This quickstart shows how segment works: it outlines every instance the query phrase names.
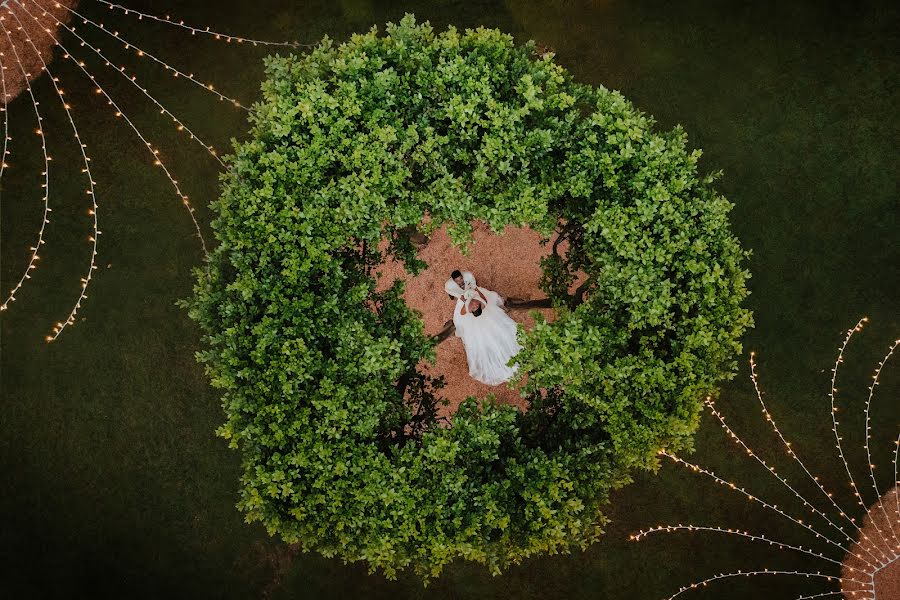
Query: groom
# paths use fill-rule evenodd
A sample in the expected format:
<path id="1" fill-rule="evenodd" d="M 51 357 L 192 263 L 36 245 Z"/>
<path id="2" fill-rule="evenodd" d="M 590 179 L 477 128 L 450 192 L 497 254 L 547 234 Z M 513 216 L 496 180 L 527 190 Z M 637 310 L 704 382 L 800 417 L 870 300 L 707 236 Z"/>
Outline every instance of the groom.
<path id="1" fill-rule="evenodd" d="M 453 300 L 461 298 L 465 301 L 476 297 L 478 288 L 475 277 L 471 272 L 467 271 L 454 270 L 450 275 L 450 279 L 463 290 L 462 296 L 454 295 L 448 292 L 448 296 Z M 502 305 L 505 306 L 506 297 L 500 295 Z"/>
<path id="2" fill-rule="evenodd" d="M 438 336 L 438 342 L 450 335 L 451 327 L 456 336 L 461 338 L 465 349 L 470 377 L 488 385 L 496 385 L 512 379 L 518 365 L 508 366 L 509 361 L 522 349 L 517 340 L 518 325 L 506 313 L 504 299 L 496 292 L 478 286 L 473 275 L 469 272 L 454 270 L 443 288 L 456 303 L 452 320 Z"/>
<path id="3" fill-rule="evenodd" d="M 466 298 L 471 298 L 476 288 L 477 288 L 476 281 L 472 273 L 468 271 L 462 272 L 458 270 L 454 270 L 451 274 L 451 278 L 458 286 L 464 290 Z"/>
<path id="4" fill-rule="evenodd" d="M 454 269 L 445 285 L 446 290 L 450 299 L 458 302 L 462 302 L 467 306 L 471 303 L 475 303 L 471 308 L 473 316 L 480 316 L 481 312 L 481 301 L 478 296 L 483 296 L 479 291 L 474 277 L 472 273 L 467 271 L 463 272 Z"/>

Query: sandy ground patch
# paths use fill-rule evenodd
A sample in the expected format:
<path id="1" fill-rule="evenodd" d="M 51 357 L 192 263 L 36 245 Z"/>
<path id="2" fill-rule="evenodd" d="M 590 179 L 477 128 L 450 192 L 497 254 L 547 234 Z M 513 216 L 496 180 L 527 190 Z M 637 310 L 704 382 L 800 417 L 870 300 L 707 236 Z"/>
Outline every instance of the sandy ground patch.
<path id="1" fill-rule="evenodd" d="M 9 103 L 26 89 L 26 75 L 29 82 L 35 79 L 42 73 L 42 62 L 35 49 L 49 66 L 52 59 L 55 42 L 44 30 L 49 29 L 55 37 L 60 38 L 57 32 L 59 25 L 53 17 L 67 23 L 72 15 L 66 8 L 75 8 L 78 4 L 78 0 L 20 0 L 21 6 L 14 0 L 9 0 L 6 7 L 0 8 L 0 17 L 3 17 L 2 24 L 8 35 L 0 31 L 0 62 L 3 68 L 3 76 L 6 92 L 5 104 Z M 34 44 L 34 48 L 28 41 L 28 37 Z"/>
<path id="2" fill-rule="evenodd" d="M 526 300 L 546 298 L 546 294 L 537 286 L 541 275 L 540 258 L 551 253 L 550 244 L 540 245 L 540 235 L 532 229 L 508 227 L 500 235 L 494 234 L 484 223 L 475 223 L 473 238 L 468 256 L 464 256 L 451 242 L 445 227 L 438 230 L 419 251 L 419 257 L 429 265 L 418 277 L 410 277 L 401 264 L 390 260 L 378 269 L 382 274 L 378 288 L 384 288 L 399 277 L 406 281 L 405 298 L 409 306 L 422 314 L 426 333 L 432 335 L 439 333 L 448 319 L 452 319 L 455 302 L 448 297 L 442 287 L 454 269 L 471 271 L 480 286 L 496 291 L 503 296 Z M 427 370 L 433 375 L 444 375 L 447 385 L 441 392 L 450 404 L 442 409 L 442 414 L 453 414 L 462 400 L 469 396 L 482 398 L 493 392 L 498 400 L 525 409 L 527 404 L 520 396 L 517 390 L 507 386 L 488 386 L 469 377 L 464 347 L 460 338 L 452 336 L 438 345 L 436 363 Z M 511 310 L 510 316 L 526 328 L 533 327 L 532 310 Z M 550 320 L 553 316 L 553 309 L 539 309 Z"/>
<path id="3" fill-rule="evenodd" d="M 900 558 L 896 558 L 900 551 L 900 505 L 897 498 L 900 491 L 896 487 L 882 496 L 881 500 L 872 505 L 864 519 L 861 534 L 843 562 L 842 573 L 842 592 L 847 600 L 873 599 L 878 600 L 891 600 L 900 598 Z M 872 555 L 887 563 L 879 568 L 867 565 L 860 556 L 872 563 L 876 563 Z M 853 582 L 848 579 L 860 580 L 868 584 Z"/>

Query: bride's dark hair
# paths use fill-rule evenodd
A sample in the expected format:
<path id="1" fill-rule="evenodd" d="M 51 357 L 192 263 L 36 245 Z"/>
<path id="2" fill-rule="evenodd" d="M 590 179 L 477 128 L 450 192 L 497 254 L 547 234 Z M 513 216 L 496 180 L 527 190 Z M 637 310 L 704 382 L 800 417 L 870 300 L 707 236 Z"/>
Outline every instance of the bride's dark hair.
<path id="1" fill-rule="evenodd" d="M 479 305 L 476 309 L 472 310 L 472 315 L 476 317 L 480 316 L 482 313 L 482 308 L 480 304 Z"/>
<path id="2" fill-rule="evenodd" d="M 450 274 L 451 279 L 454 279 L 458 277 L 462 277 L 462 275 L 461 271 L 457 270 L 455 270 Z"/>

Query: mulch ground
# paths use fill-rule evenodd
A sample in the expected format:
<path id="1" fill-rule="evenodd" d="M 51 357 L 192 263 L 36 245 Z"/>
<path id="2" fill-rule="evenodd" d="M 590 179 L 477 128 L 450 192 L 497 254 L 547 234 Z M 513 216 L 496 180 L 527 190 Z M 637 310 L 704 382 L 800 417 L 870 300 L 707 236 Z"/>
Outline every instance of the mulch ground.
<path id="1" fill-rule="evenodd" d="M 23 9 L 15 0 L 10 0 L 5 8 L 0 8 L 0 17 L 3 17 L 2 24 L 9 36 L 0 31 L 0 62 L 3 68 L 3 77 L 6 89 L 5 104 L 10 102 L 26 89 L 26 76 L 30 82 L 42 73 L 42 63 L 34 47 L 27 41 L 29 37 L 49 66 L 52 56 L 55 43 L 44 29 L 49 29 L 58 39 L 58 24 L 53 17 L 67 23 L 72 15 L 66 8 L 75 8 L 79 0 L 20 0 L 27 10 Z"/>
<path id="2" fill-rule="evenodd" d="M 538 286 L 541 273 L 540 258 L 550 253 L 550 243 L 542 247 L 539 234 L 528 228 L 508 228 L 501 234 L 494 234 L 484 223 L 475 223 L 474 238 L 468 256 L 464 256 L 451 242 L 445 228 L 438 230 L 419 251 L 418 256 L 428 264 L 428 268 L 417 277 L 410 276 L 399 262 L 389 261 L 378 269 L 382 274 L 378 286 L 383 289 L 399 277 L 406 281 L 405 299 L 409 306 L 421 313 L 427 335 L 434 335 L 441 331 L 447 320 L 452 319 L 455 303 L 444 291 L 444 284 L 454 269 L 472 271 L 479 286 L 494 290 L 503 296 L 526 300 L 541 299 L 547 296 Z M 435 364 L 426 368 L 433 376 L 443 375 L 447 386 L 440 392 L 450 403 L 442 411 L 442 415 L 452 415 L 462 400 L 469 396 L 483 398 L 492 392 L 498 401 L 514 405 L 524 410 L 527 404 L 515 389 L 506 385 L 490 386 L 481 383 L 469 377 L 463 341 L 452 335 L 437 346 Z M 527 329 L 533 326 L 532 310 L 511 310 L 509 315 Z M 549 321 L 553 318 L 553 309 L 539 309 Z"/>
<path id="3" fill-rule="evenodd" d="M 876 502 L 870 509 L 864 520 L 860 536 L 843 563 L 842 577 L 846 578 L 842 584 L 842 591 L 846 599 L 851 600 L 875 599 L 880 600 L 900 599 L 900 558 L 893 558 L 900 554 L 900 512 L 898 512 L 898 496 L 900 492 L 896 487 L 881 497 L 883 508 Z M 853 553 L 868 558 L 870 562 L 874 562 L 867 550 L 878 557 L 887 556 L 890 562 L 878 570 L 866 564 Z M 866 582 L 874 582 L 874 591 L 871 585 L 845 580 L 854 579 Z"/>

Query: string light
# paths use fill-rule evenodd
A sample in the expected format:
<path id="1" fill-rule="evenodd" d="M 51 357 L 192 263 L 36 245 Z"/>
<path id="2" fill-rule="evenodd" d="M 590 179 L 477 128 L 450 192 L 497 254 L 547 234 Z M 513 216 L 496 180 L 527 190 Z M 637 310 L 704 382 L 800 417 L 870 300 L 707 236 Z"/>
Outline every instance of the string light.
<path id="1" fill-rule="evenodd" d="M 7 104 L 11 95 L 7 93 L 5 72 L 7 67 L 3 63 L 2 58 L 6 55 L 0 51 L 0 92 L 2 92 L 3 104 L 0 108 L 0 112 L 3 112 L 4 121 L 3 124 L 3 139 L 2 154 L 0 154 L 0 182 L 7 166 L 5 158 L 9 155 L 8 142 L 12 140 L 9 136 L 9 128 Z M 0 6 L 5 6 L 6 0 Z"/>
<path id="2" fill-rule="evenodd" d="M 191 218 L 202 247 L 205 256 L 208 257 L 208 251 L 199 224 L 196 219 L 194 209 L 188 198 L 181 190 L 177 182 L 159 155 L 159 150 L 155 149 L 131 120 L 101 85 L 97 82 L 95 77 L 85 68 L 84 63 L 78 61 L 60 41 L 50 32 L 45 30 L 46 34 L 51 37 L 63 52 L 63 57 L 75 63 L 79 68 L 91 81 L 95 86 L 97 93 L 103 95 L 110 106 L 114 108 L 117 117 L 121 117 L 128 124 L 151 154 L 155 165 L 160 167 L 172 185 L 176 194 L 181 200 Z M 18 0 L 14 1 L 34 20 L 39 23 L 38 19 Z"/>
<path id="3" fill-rule="evenodd" d="M 0 16 L 0 24 L 12 50 L 15 60 L 21 71 L 25 81 L 26 89 L 31 100 L 37 123 L 36 134 L 40 135 L 44 165 L 43 176 L 44 182 L 41 186 L 43 193 L 42 199 L 44 206 L 41 223 L 35 244 L 30 248 L 31 254 L 25 270 L 4 301 L 0 306 L 0 311 L 7 309 L 10 303 L 16 300 L 16 295 L 28 279 L 31 279 L 31 274 L 37 267 L 37 262 L 40 258 L 40 248 L 45 242 L 43 238 L 47 224 L 49 224 L 49 214 L 52 210 L 49 204 L 49 164 L 51 159 L 48 155 L 42 117 L 30 83 L 30 75 L 25 69 L 8 29 L 2 21 L 6 19 Z"/>
<path id="4" fill-rule="evenodd" d="M 769 538 L 761 534 L 754 534 L 737 529 L 710 526 L 686 525 L 680 524 L 678 525 L 662 525 L 638 532 L 629 538 L 633 541 L 639 541 L 644 538 L 657 533 L 672 533 L 685 531 L 690 532 L 698 531 L 705 532 L 722 533 L 728 535 L 742 537 L 754 541 L 765 543 L 783 549 L 793 550 L 841 566 L 841 562 L 801 546 L 795 546 Z"/>
<path id="5" fill-rule="evenodd" d="M 95 188 L 96 184 L 90 170 L 90 160 L 85 151 L 86 146 L 82 141 L 69 106 L 64 97 L 64 92 L 59 86 L 59 79 L 54 77 L 42 55 L 30 36 L 26 32 L 26 40 L 40 60 L 43 72 L 46 72 L 67 116 L 80 152 L 84 166 L 83 173 L 85 173 L 89 184 L 86 194 L 91 198 L 91 208 L 88 212 L 92 217 L 93 235 L 89 236 L 88 241 L 92 244 L 89 264 L 86 275 L 81 279 L 81 291 L 67 318 L 55 326 L 52 334 L 45 337 L 48 342 L 55 340 L 66 326 L 74 324 L 76 316 L 83 300 L 87 298 L 87 288 L 93 276 L 93 271 L 97 268 L 96 263 L 99 235 L 100 235 L 98 219 L 99 207 L 96 199 Z M 19 30 L 26 31 L 16 12 L 7 9 L 19 25 Z"/>
<path id="6" fill-rule="evenodd" d="M 765 418 L 781 441 L 790 457 L 798 464 L 823 495 L 827 498 L 842 517 L 850 523 L 865 540 L 869 539 L 867 535 L 835 500 L 832 493 L 828 492 L 820 482 L 820 478 L 811 473 L 779 429 L 775 420 L 769 411 L 763 399 L 756 370 L 755 353 L 750 352 L 750 364 L 751 380 L 759 403 Z M 865 545 L 864 549 L 874 560 L 880 561 Z"/>
<path id="7" fill-rule="evenodd" d="M 900 436 L 899 434 L 895 444 L 895 450 L 893 463 L 894 469 L 895 492 L 896 512 L 898 520 L 900 520 L 900 479 L 898 479 L 898 454 L 900 454 Z"/>
<path id="8" fill-rule="evenodd" d="M 876 369 L 866 402 L 865 407 L 865 448 L 870 477 L 877 499 L 877 503 L 891 530 L 891 534 L 897 544 L 896 549 L 900 551 L 900 540 L 898 537 L 892 521 L 889 517 L 882 501 L 882 495 L 878 488 L 875 477 L 874 472 L 875 465 L 873 463 L 870 450 L 870 439 L 871 435 L 870 418 L 870 408 L 876 386 L 878 385 L 881 372 L 884 366 L 900 343 L 900 339 L 894 341 L 889 350 Z"/>
<path id="9" fill-rule="evenodd" d="M 823 574 L 818 572 L 814 573 L 785 570 L 770 570 L 766 569 L 761 571 L 739 571 L 728 573 L 719 574 L 681 588 L 678 592 L 669 597 L 667 600 L 672 600 L 686 592 L 702 587 L 704 587 L 713 582 L 731 578 L 776 575 L 801 576 L 808 578 L 820 578 L 825 579 L 830 582 L 837 581 L 844 581 L 841 577 Z"/>
<path id="10" fill-rule="evenodd" d="M 117 31 L 89 18 L 60 2 L 49 3 L 30 0 L 33 7 L 30 11 L 26 0 L 0 0 L 0 8 L 5 9 L 3 18 L 10 24 L 12 16 L 18 23 L 18 31 L 25 31 L 30 50 L 37 52 L 37 46 L 22 22 L 28 17 L 44 32 L 52 43 L 60 47 L 64 59 L 74 62 L 94 86 L 95 92 L 104 98 L 116 116 L 124 120 L 151 154 L 154 166 L 160 167 L 188 212 L 205 256 L 208 260 L 208 250 L 193 207 L 160 155 L 160 150 L 155 147 L 114 100 L 110 92 L 101 85 L 83 62 L 62 45 L 56 31 L 61 30 L 74 36 L 82 47 L 87 46 L 108 68 L 116 70 L 152 102 L 161 114 L 171 119 L 174 127 L 199 144 L 224 168 L 223 162 L 213 146 L 205 143 L 192 129 L 167 108 L 123 66 L 117 66 L 108 59 L 106 53 L 77 33 L 75 25 L 66 25 L 67 15 L 81 19 L 83 25 L 96 28 L 141 58 L 148 58 L 176 78 L 184 78 L 216 97 L 246 111 L 253 112 L 251 107 L 218 91 L 212 83 L 203 83 L 191 73 L 186 73 L 129 41 Z M 83 300 L 87 298 L 86 290 L 96 268 L 97 242 L 100 232 L 98 228 L 98 208 L 94 194 L 95 183 L 90 173 L 89 158 L 75 124 L 75 120 L 57 78 L 53 77 L 43 56 L 38 52 L 43 69 L 47 72 L 62 103 L 79 146 L 86 167 L 82 171 L 90 181 L 90 189 L 85 190 L 93 202 L 88 214 L 93 217 L 93 234 L 88 239 L 93 244 L 89 272 L 81 279 L 82 293 L 68 317 L 56 324 L 48 340 L 55 340 L 64 328 L 72 324 Z M 316 44 L 301 44 L 294 42 L 274 42 L 227 34 L 186 24 L 182 21 L 136 11 L 110 1 L 98 0 L 111 11 L 134 17 L 139 21 L 145 18 L 184 30 L 192 35 L 202 34 L 216 40 L 265 46 L 314 47 Z M 43 230 L 49 222 L 48 214 L 51 210 L 49 198 L 49 165 L 44 164 L 45 213 L 37 244 L 32 249 L 33 257 L 20 284 L 13 289 L 9 297 L 0 307 L 5 310 L 16 298 L 16 293 L 30 276 L 40 256 L 39 249 L 44 243 Z M 9 144 L 8 105 L 11 95 L 6 75 L 7 63 L 0 72 L 0 91 L 4 100 L 2 110 L 4 114 L 2 154 L 0 154 L 0 179 L 8 165 L 6 159 L 10 155 Z M 49 163 L 42 119 L 38 118 L 37 134 L 42 136 L 42 148 Z M 24 63 L 16 56 L 15 62 L 25 74 Z M 29 86 L 33 106 L 38 112 L 37 103 Z M 59 18 L 49 10 L 57 10 L 65 16 Z M 10 31 L 4 31 L 13 46 Z M 13 48 L 14 53 L 21 54 L 21 48 Z"/>
<path id="11" fill-rule="evenodd" d="M 861 331 L 868 319 L 863 316 L 853 328 L 849 329 L 841 346 L 832 371 L 831 385 L 829 396 L 831 403 L 831 417 L 833 426 L 832 428 L 836 443 L 836 447 L 851 486 L 860 506 L 865 509 L 866 505 L 859 491 L 844 455 L 841 443 L 841 438 L 838 432 L 837 425 L 839 424 L 835 416 L 838 411 L 835 405 L 836 393 L 837 395 L 836 382 L 837 374 L 839 366 L 843 361 L 843 355 L 846 348 L 855 333 Z M 887 545 L 888 543 L 876 520 L 873 520 L 874 527 L 884 543 Z"/>
<path id="12" fill-rule="evenodd" d="M 751 501 L 755 502 L 768 509 L 786 518 L 814 534 L 818 538 L 840 549 L 845 553 L 852 553 L 848 548 L 820 533 L 815 529 L 801 520 L 793 517 L 777 507 L 777 505 L 771 504 L 752 494 L 736 484 L 718 477 L 714 472 L 697 465 L 684 460 L 676 456 L 665 451 L 661 451 L 660 454 L 668 458 L 677 464 L 687 467 L 695 472 L 703 474 L 712 479 L 719 484 L 737 491 L 745 496 Z M 861 556 L 853 554 L 869 565 L 876 566 L 866 560 Z"/>
<path id="13" fill-rule="evenodd" d="M 146 57 L 160 65 L 165 69 L 171 71 L 174 78 L 183 77 L 218 97 L 222 101 L 228 101 L 237 107 L 248 111 L 252 110 L 240 102 L 221 93 L 214 89 L 214 85 L 210 83 L 205 84 L 194 78 L 193 74 L 189 74 L 185 73 L 163 61 L 147 51 L 140 48 L 120 37 L 118 32 L 109 30 L 102 23 L 98 23 L 82 15 L 73 9 L 58 3 L 59 7 L 63 8 L 79 19 L 85 24 L 89 24 L 102 31 L 123 44 L 126 50 L 133 49 L 139 57 Z M 21 4 L 20 0 L 14 0 L 19 4 Z M 31 0 L 35 4 L 37 0 Z"/>
<path id="14" fill-rule="evenodd" d="M 801 553 L 846 569 L 843 577 L 793 571 L 769 570 L 721 574 L 683 587 L 667 600 L 672 600 L 685 592 L 703 587 L 715 581 L 742 576 L 776 574 L 826 578 L 829 582 L 839 582 L 842 589 L 801 596 L 801 600 L 844 594 L 849 598 L 864 598 L 875 600 L 875 575 L 900 560 L 900 545 L 891 547 L 874 517 L 876 509 L 872 505 L 869 520 L 881 535 L 883 544 L 876 544 L 836 502 L 808 469 L 779 429 L 763 400 L 756 371 L 755 354 L 750 354 L 751 379 L 764 416 L 781 440 L 789 456 L 797 462 L 839 513 L 859 531 L 859 539 L 849 549 L 778 507 L 758 497 L 739 485 L 721 478 L 711 470 L 688 462 L 664 450 L 660 454 L 679 464 L 708 477 L 719 484 L 739 492 L 749 499 L 793 522 L 834 548 L 840 548 L 843 552 L 839 560 L 822 552 L 772 539 L 764 535 L 733 528 L 693 524 L 661 525 L 640 531 L 629 538 L 634 541 L 639 541 L 651 535 L 660 533 L 693 532 L 718 533 Z M 887 522 L 893 538 L 897 540 L 893 523 L 900 523 L 900 487 L 894 490 L 895 499 L 894 520 L 890 519 L 874 478 L 874 465 L 869 444 L 871 433 L 870 407 L 882 370 L 900 343 L 896 339 L 875 371 L 866 404 L 866 452 L 874 489 L 879 495 L 879 509 Z M 705 406 L 717 420 L 725 433 L 751 457 L 761 464 L 799 499 L 805 507 L 821 517 L 853 543 L 846 532 L 793 487 L 732 430 L 711 399 L 707 399 Z M 838 368 L 843 362 L 843 355 L 854 333 L 860 331 L 867 319 L 863 318 L 848 332 L 840 348 L 832 373 L 829 397 L 831 405 L 832 427 L 839 450 L 838 455 L 851 482 L 852 476 L 840 443 L 842 439 L 837 430 L 836 381 Z M 900 486 L 897 474 L 900 455 L 900 436 L 895 443 L 893 462 L 895 485 Z M 858 501 L 865 502 L 855 484 L 851 484 Z M 874 545 L 881 556 L 877 556 L 868 548 Z M 871 561 L 865 558 L 859 548 L 871 557 Z M 855 564 L 849 557 L 861 561 Z"/>
<path id="15" fill-rule="evenodd" d="M 834 523 L 825 513 L 815 507 L 782 477 L 777 472 L 777 471 L 758 456 L 753 451 L 726 423 L 724 418 L 717 410 L 711 399 L 707 398 L 705 405 L 717 419 L 728 436 L 745 450 L 747 454 L 761 464 L 799 499 L 805 507 L 815 514 L 821 517 L 832 527 L 840 532 L 846 539 L 852 543 L 853 539 L 839 526 Z"/>
<path id="16" fill-rule="evenodd" d="M 213 146 L 204 142 L 193 131 L 166 108 L 154 97 L 151 95 L 147 89 L 138 84 L 136 76 L 129 76 L 123 66 L 115 67 L 98 48 L 94 47 L 75 32 L 75 30 L 64 23 L 51 14 L 45 11 L 45 16 L 49 16 L 55 20 L 58 26 L 68 31 L 80 41 L 80 45 L 87 47 L 103 60 L 106 66 L 117 72 L 121 75 L 130 83 L 139 90 L 159 108 L 161 113 L 171 118 L 179 131 L 186 131 L 191 140 L 195 140 L 223 167 L 225 166 L 223 162 L 218 156 Z"/>
<path id="17" fill-rule="evenodd" d="M 297 42 L 276 42 L 253 39 L 230 35 L 213 31 L 208 27 L 202 29 L 183 24 L 184 21 L 174 21 L 169 16 L 161 17 L 144 13 L 104 0 L 97 1 L 107 6 L 111 10 L 117 9 L 122 11 L 127 15 L 136 15 L 139 20 L 145 18 L 181 28 L 190 31 L 192 35 L 198 34 L 213 36 L 217 39 L 225 40 L 226 42 L 249 43 L 255 46 L 260 45 L 271 46 L 304 47 L 313 47 L 313 44 L 301 44 Z"/>

